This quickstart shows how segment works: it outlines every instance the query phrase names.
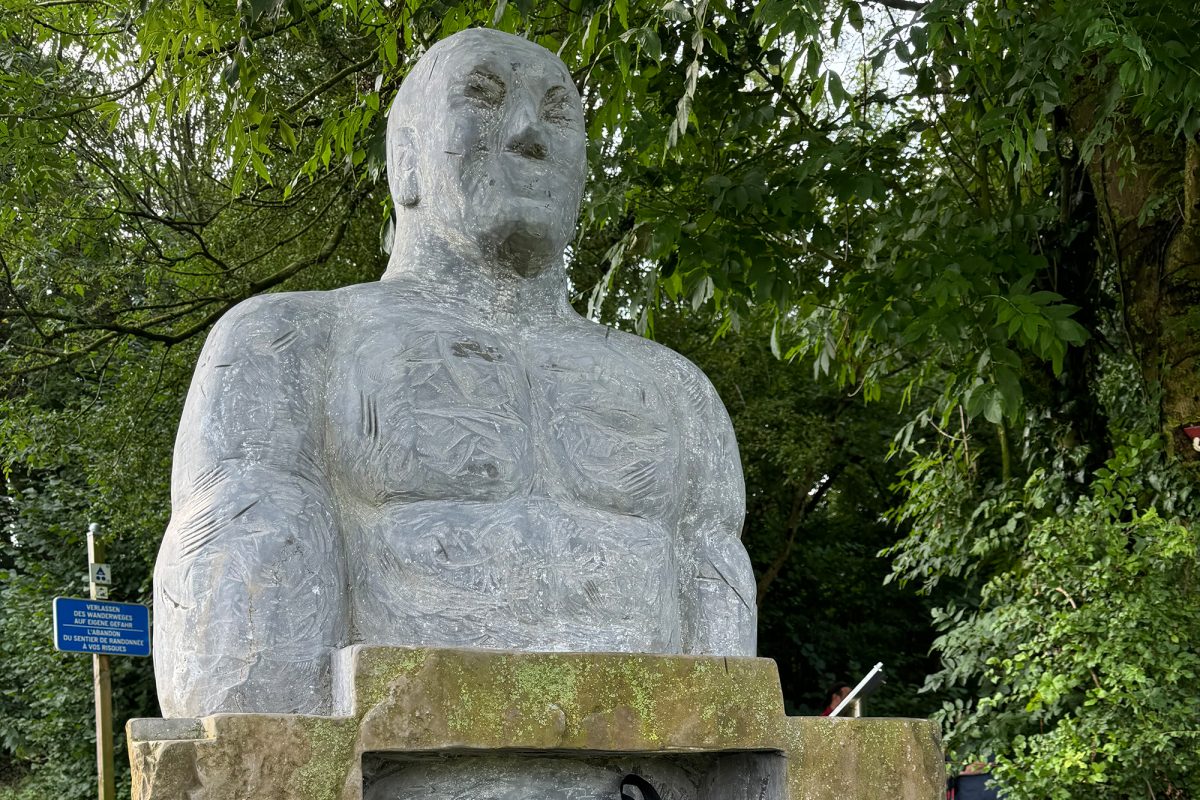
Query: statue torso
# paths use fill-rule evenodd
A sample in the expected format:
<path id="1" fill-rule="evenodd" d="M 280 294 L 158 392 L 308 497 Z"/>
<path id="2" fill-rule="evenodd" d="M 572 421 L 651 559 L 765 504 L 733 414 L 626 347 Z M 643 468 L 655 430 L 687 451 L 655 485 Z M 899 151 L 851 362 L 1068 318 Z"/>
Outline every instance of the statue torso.
<path id="1" fill-rule="evenodd" d="M 679 591 L 675 535 L 684 475 L 678 411 L 668 394 L 670 381 L 635 350 L 649 345 L 574 317 L 508 327 L 466 318 L 411 293 L 379 286 L 350 295 L 330 344 L 326 414 L 326 454 L 350 575 L 353 640 L 375 643 L 589 650 L 679 651 Z"/>

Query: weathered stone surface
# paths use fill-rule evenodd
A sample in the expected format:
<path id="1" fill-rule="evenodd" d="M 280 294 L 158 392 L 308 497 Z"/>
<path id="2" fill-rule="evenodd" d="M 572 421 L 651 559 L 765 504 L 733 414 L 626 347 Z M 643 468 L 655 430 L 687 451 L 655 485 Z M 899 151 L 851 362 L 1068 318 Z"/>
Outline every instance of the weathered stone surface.
<path id="1" fill-rule="evenodd" d="M 493 755 L 459 754 L 430 757 L 374 757 L 370 769 L 364 769 L 364 800 L 522 800 L 526 798 L 561 800 L 618 800 L 617 789 L 631 773 L 649 785 L 664 800 L 779 800 L 785 787 L 784 759 L 777 753 L 726 753 L 722 754 L 618 755 Z M 639 789 L 638 781 L 629 781 L 629 788 Z"/>
<path id="2" fill-rule="evenodd" d="M 754 579 L 739 537 L 744 510 L 744 487 L 730 421 L 710 383 L 691 363 L 663 347 L 583 320 L 567 304 L 562 252 L 573 235 L 586 165 L 582 106 L 568 71 L 551 53 L 525 40 L 494 31 L 470 30 L 437 44 L 414 66 L 389 114 L 388 159 L 398 218 L 391 261 L 383 281 L 330 292 L 260 295 L 230 311 L 214 328 L 199 361 L 178 434 L 172 482 L 173 514 L 155 570 L 155 665 L 161 706 L 166 717 L 196 717 L 219 712 L 330 713 L 332 656 L 346 645 L 461 646 L 548 651 L 598 651 L 754 655 Z"/>
<path id="3" fill-rule="evenodd" d="M 925 720 L 796 718 L 784 715 L 775 664 L 767 659 L 584 653 L 556 654 L 447 649 L 355 648 L 338 664 L 344 716 L 232 714 L 206 717 L 173 733 L 181 738 L 163 740 L 159 721 L 133 720 L 128 727 L 135 799 L 200 798 L 207 800 L 360 800 L 363 796 L 363 763 L 382 775 L 392 758 L 392 771 L 372 784 L 373 798 L 458 800 L 457 788 L 491 774 L 501 786 L 526 774 L 530 796 L 591 800 L 624 767 L 644 769 L 678 791 L 674 800 L 938 800 L 945 791 L 936 727 Z M 541 791 L 557 767 L 562 780 L 553 788 L 578 790 L 574 795 Z M 411 759 L 437 755 L 434 769 Z M 435 794 L 403 794 L 415 784 Z"/>

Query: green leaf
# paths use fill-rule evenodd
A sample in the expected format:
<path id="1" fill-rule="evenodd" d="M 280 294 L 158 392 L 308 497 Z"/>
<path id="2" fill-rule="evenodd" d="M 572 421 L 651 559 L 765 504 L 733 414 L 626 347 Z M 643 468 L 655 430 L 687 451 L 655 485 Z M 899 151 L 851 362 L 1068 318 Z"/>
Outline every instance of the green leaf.
<path id="1" fill-rule="evenodd" d="M 274 10 L 276 6 L 276 0 L 250 0 L 250 3 L 253 19 L 257 20 L 264 15 Z"/>
<path id="2" fill-rule="evenodd" d="M 264 182 L 269 183 L 271 182 L 269 170 L 256 151 L 251 156 L 250 162 L 257 174 L 261 177 Z"/>
<path id="3" fill-rule="evenodd" d="M 827 83 L 830 97 L 835 107 L 840 107 L 846 103 L 847 96 L 841 81 L 840 76 L 835 72 L 830 70 L 826 72 L 827 78 Z"/>
<path id="4" fill-rule="evenodd" d="M 236 87 L 240 81 L 240 68 L 239 64 L 236 60 L 232 60 L 223 68 L 221 76 L 223 81 L 230 87 Z"/>
<path id="5" fill-rule="evenodd" d="M 712 48 L 716 52 L 724 59 L 729 59 L 728 49 L 724 41 L 717 32 L 711 29 L 706 28 L 701 32 L 704 38 Z"/>
<path id="6" fill-rule="evenodd" d="M 1057 336 L 1065 342 L 1076 345 L 1083 344 L 1089 337 L 1087 330 L 1076 321 L 1069 319 L 1059 319 L 1054 321 L 1054 326 Z"/>
<path id="7" fill-rule="evenodd" d="M 612 46 L 613 57 L 624 82 L 628 84 L 632 59 L 632 55 L 622 36 L 622 40 L 615 41 Z"/>
<path id="8" fill-rule="evenodd" d="M 864 24 L 862 9 L 860 4 L 852 0 L 847 7 L 849 21 L 855 31 L 862 32 Z"/>
<path id="9" fill-rule="evenodd" d="M 682 22 L 686 22 L 692 20 L 692 14 L 680 0 L 669 0 L 662 6 L 662 12 L 667 18 Z"/>
<path id="10" fill-rule="evenodd" d="M 986 400 L 983 408 L 983 412 L 985 419 L 993 424 L 999 425 L 1003 419 L 1004 411 L 1002 401 L 1002 395 L 995 386 L 989 386 L 986 395 Z"/>
<path id="11" fill-rule="evenodd" d="M 1023 394 L 1019 378 L 1015 371 L 1002 365 L 997 365 L 994 370 L 995 382 L 1001 398 L 1003 416 L 1015 418 L 1021 407 Z"/>

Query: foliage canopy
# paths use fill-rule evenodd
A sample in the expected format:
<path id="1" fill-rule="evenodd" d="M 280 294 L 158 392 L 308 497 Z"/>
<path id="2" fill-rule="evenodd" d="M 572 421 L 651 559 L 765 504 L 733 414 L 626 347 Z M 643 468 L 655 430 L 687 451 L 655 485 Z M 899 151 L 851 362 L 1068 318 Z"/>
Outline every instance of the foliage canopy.
<path id="1" fill-rule="evenodd" d="M 0 26 L 0 444 L 6 477 L 3 628 L 16 644 L 34 640 L 46 594 L 78 586 L 77 569 L 63 553 L 92 514 L 119 531 L 130 564 L 149 565 L 164 521 L 170 439 L 200 338 L 215 319 L 242 299 L 267 290 L 328 287 L 377 277 L 391 209 L 381 174 L 385 107 L 417 55 L 439 38 L 470 25 L 490 25 L 533 38 L 561 55 L 580 85 L 589 117 L 591 180 L 570 265 L 577 306 L 600 318 L 684 343 L 677 312 L 688 307 L 718 333 L 761 337 L 792 376 L 764 378 L 748 348 L 732 361 L 714 344 L 689 350 L 736 379 L 718 380 L 728 406 L 744 385 L 760 393 L 741 409 L 748 475 L 763 491 L 748 532 L 764 596 L 801 593 L 797 559 L 816 519 L 862 521 L 892 505 L 894 578 L 934 593 L 942 665 L 927 686 L 952 698 L 942 715 L 956 756 L 991 755 L 1011 797 L 1191 797 L 1200 793 L 1194 576 L 1197 551 L 1196 456 L 1179 426 L 1200 421 L 1197 298 L 1200 258 L 1200 81 L 1195 1 L 1070 3 L 1059 0 L 554 1 L 200 0 L 4 0 Z M 45 663 L 20 648 L 9 655 L 37 703 L 7 687 L 0 701 L 15 724 L 0 743 L 8 761 L 80 789 L 76 774 L 37 766 L 61 758 L 62 714 Z M 127 706 L 150 714 L 144 668 L 131 666 L 121 686 Z M 145 595 L 149 569 L 130 571 L 125 596 Z M 879 476 L 901 469 L 894 495 Z"/>

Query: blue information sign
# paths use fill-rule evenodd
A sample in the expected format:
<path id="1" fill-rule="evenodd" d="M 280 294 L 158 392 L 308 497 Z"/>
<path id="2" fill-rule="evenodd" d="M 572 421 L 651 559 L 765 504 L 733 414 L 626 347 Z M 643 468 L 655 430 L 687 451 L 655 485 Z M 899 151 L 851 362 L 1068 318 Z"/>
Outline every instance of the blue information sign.
<path id="1" fill-rule="evenodd" d="M 55 648 L 60 651 L 115 655 L 150 656 L 150 628 L 148 607 L 141 605 L 86 599 L 57 597 L 53 603 Z"/>

